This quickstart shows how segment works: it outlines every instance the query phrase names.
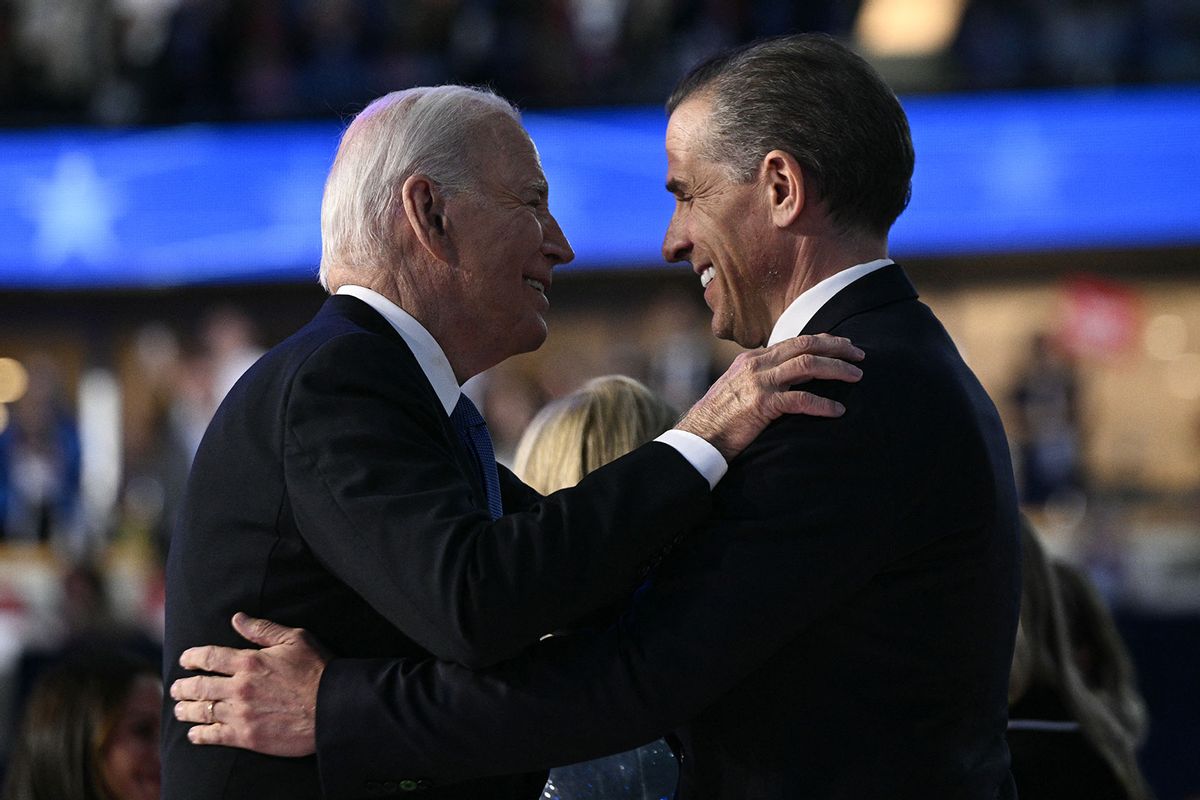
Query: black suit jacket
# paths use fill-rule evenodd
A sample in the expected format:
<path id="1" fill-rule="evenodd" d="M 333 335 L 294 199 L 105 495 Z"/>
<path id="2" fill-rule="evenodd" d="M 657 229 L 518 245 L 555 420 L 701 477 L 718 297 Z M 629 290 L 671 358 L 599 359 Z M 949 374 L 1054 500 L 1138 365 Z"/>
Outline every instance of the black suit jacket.
<path id="1" fill-rule="evenodd" d="M 323 771 L 400 772 L 435 782 L 557 764 L 628 748 L 673 728 L 680 759 L 680 798 L 847 798 L 989 798 L 1013 796 L 1005 738 L 1007 680 L 1019 603 L 1017 510 L 1007 442 L 994 406 L 898 266 L 889 266 L 854 282 L 825 305 L 805 329 L 846 335 L 866 352 L 861 382 L 808 387 L 844 402 L 848 412 L 837 420 L 793 416 L 775 423 L 735 462 L 715 493 L 715 521 L 678 547 L 616 625 L 600 632 L 548 640 L 496 668 L 475 673 L 448 663 L 380 660 L 333 661 L 324 675 L 318 705 L 318 745 Z M 383 739 L 391 746 L 367 755 L 365 743 Z"/>
<path id="2" fill-rule="evenodd" d="M 359 299 L 334 295 L 310 324 L 262 358 L 231 391 L 214 418 L 195 458 L 181 519 L 168 555 L 165 672 L 167 684 L 185 674 L 176 663 L 184 648 L 204 644 L 245 646 L 228 623 L 235 610 L 309 629 L 338 656 L 440 658 L 474 667 L 494 664 L 597 606 L 625 597 L 680 530 L 702 519 L 712 505 L 707 483 L 674 449 L 650 444 L 574 489 L 542 498 L 501 467 L 503 499 L 508 515 L 492 522 L 477 471 L 409 348 L 382 317 Z M 280 759 L 227 748 L 190 745 L 167 700 L 164 717 L 164 798 L 300 798 L 321 796 L 316 759 Z M 535 798 L 545 777 L 540 772 L 433 791 L 435 797 Z M 355 775 L 339 776 L 338 797 L 372 796 L 408 787 Z"/>

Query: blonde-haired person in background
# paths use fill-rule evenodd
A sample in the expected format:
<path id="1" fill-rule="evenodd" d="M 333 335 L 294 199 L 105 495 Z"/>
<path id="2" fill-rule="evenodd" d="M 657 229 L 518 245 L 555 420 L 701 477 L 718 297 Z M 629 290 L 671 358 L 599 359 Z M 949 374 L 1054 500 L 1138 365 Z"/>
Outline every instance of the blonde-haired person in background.
<path id="1" fill-rule="evenodd" d="M 518 443 L 513 470 L 523 481 L 544 495 L 577 484 L 585 475 L 658 436 L 673 425 L 678 412 L 645 385 L 627 376 L 612 375 L 591 379 L 579 389 L 544 406 L 532 420 Z M 666 744 L 660 740 L 627 752 L 552 770 L 544 796 L 572 800 L 621 796 L 630 800 L 650 800 L 674 794 L 677 768 Z"/>
<path id="2" fill-rule="evenodd" d="M 529 424 L 517 447 L 514 470 L 528 484 L 544 495 L 574 485 L 588 473 L 651 440 L 673 425 L 678 413 L 647 387 L 634 379 L 617 374 L 593 379 L 577 390 L 544 406 Z"/>
<path id="3" fill-rule="evenodd" d="M 1149 800 L 1153 797 L 1139 769 L 1135 752 L 1147 733 L 1146 709 L 1136 685 L 1134 667 L 1109 611 L 1085 575 L 1047 554 L 1029 520 L 1022 516 L 1022 595 L 1019 625 L 1010 680 L 1008 738 L 1015 782 L 1021 800 Z"/>

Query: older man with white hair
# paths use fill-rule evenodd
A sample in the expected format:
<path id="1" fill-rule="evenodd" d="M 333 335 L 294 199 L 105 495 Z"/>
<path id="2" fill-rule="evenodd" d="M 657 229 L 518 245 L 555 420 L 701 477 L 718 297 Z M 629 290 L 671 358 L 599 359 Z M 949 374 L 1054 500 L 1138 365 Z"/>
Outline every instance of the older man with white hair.
<path id="1" fill-rule="evenodd" d="M 491 93 L 450 86 L 407 90 L 379 98 L 359 115 L 345 132 L 327 183 L 322 212 L 321 282 L 333 295 L 309 324 L 264 356 L 228 394 L 200 445 L 168 563 L 165 657 L 167 682 L 218 666 L 178 660 L 193 645 L 240 645 L 228 621 L 237 611 L 308 629 L 334 657 L 440 659 L 476 668 L 500 662 L 592 609 L 624 598 L 681 534 L 704 519 L 727 463 L 782 412 L 836 417 L 841 405 L 788 387 L 812 378 L 856 381 L 862 372 L 844 360 L 862 356 L 845 338 L 801 337 L 754 356 L 742 357 L 672 431 L 572 488 L 543 499 L 495 462 L 484 422 L 459 387 L 468 378 L 544 342 L 552 270 L 574 256 L 548 205 L 548 187 L 534 147 L 511 105 Z M 269 756 L 225 747 L 193 747 L 231 729 L 239 706 L 227 699 L 201 695 L 164 715 L 164 798 L 298 798 L 323 796 L 316 757 L 277 758 L 314 752 L 314 720 L 282 722 L 292 740 Z M 433 797 L 533 798 L 544 784 L 545 772 L 483 779 L 428 792 Z M 421 787 L 363 773 L 335 794 L 370 795 Z M 237 616 L 236 632 L 253 635 L 244 616 Z M 192 677 L 199 690 L 217 677 Z"/>

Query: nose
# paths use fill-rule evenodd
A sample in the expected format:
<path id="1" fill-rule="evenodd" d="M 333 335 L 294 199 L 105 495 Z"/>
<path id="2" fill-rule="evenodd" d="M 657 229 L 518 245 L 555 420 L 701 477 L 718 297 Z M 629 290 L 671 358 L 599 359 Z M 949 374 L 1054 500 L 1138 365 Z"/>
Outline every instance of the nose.
<path id="1" fill-rule="evenodd" d="M 547 218 L 543 225 L 543 240 L 542 251 L 549 259 L 553 261 L 555 266 L 571 262 L 575 256 L 573 249 L 555 218 L 552 214 L 546 214 Z"/>
<path id="2" fill-rule="evenodd" d="M 692 244 L 686 234 L 683 226 L 676 215 L 672 217 L 665 233 L 662 248 L 662 255 L 665 261 L 673 263 L 688 260 L 692 250 Z"/>

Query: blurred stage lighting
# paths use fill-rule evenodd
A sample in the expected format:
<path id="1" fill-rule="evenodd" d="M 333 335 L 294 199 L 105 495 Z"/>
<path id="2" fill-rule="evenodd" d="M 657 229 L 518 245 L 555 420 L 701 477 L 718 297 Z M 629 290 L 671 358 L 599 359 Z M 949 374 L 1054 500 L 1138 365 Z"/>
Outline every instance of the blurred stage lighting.
<path id="1" fill-rule="evenodd" d="M 8 404 L 17 401 L 26 393 L 28 386 L 28 374 L 26 369 L 17 359 L 6 357 L 0 357 L 0 404 Z"/>
<path id="2" fill-rule="evenodd" d="M 945 50 L 952 42 L 959 29 L 965 7 L 965 0 L 864 0 L 855 25 L 855 35 L 862 47 L 872 55 L 884 57 L 918 57 L 935 55 Z"/>
<path id="3" fill-rule="evenodd" d="M 1186 353 L 1168 362 L 1166 377 L 1168 389 L 1172 395 L 1178 398 L 1190 401 L 1200 399 L 1200 354 L 1192 353 Z"/>
<path id="4" fill-rule="evenodd" d="M 1160 360 L 1167 361 L 1173 360 L 1183 354 L 1187 345 L 1187 326 L 1183 318 L 1175 314 L 1159 314 L 1150 319 L 1145 328 L 1144 342 L 1147 355 Z"/>

